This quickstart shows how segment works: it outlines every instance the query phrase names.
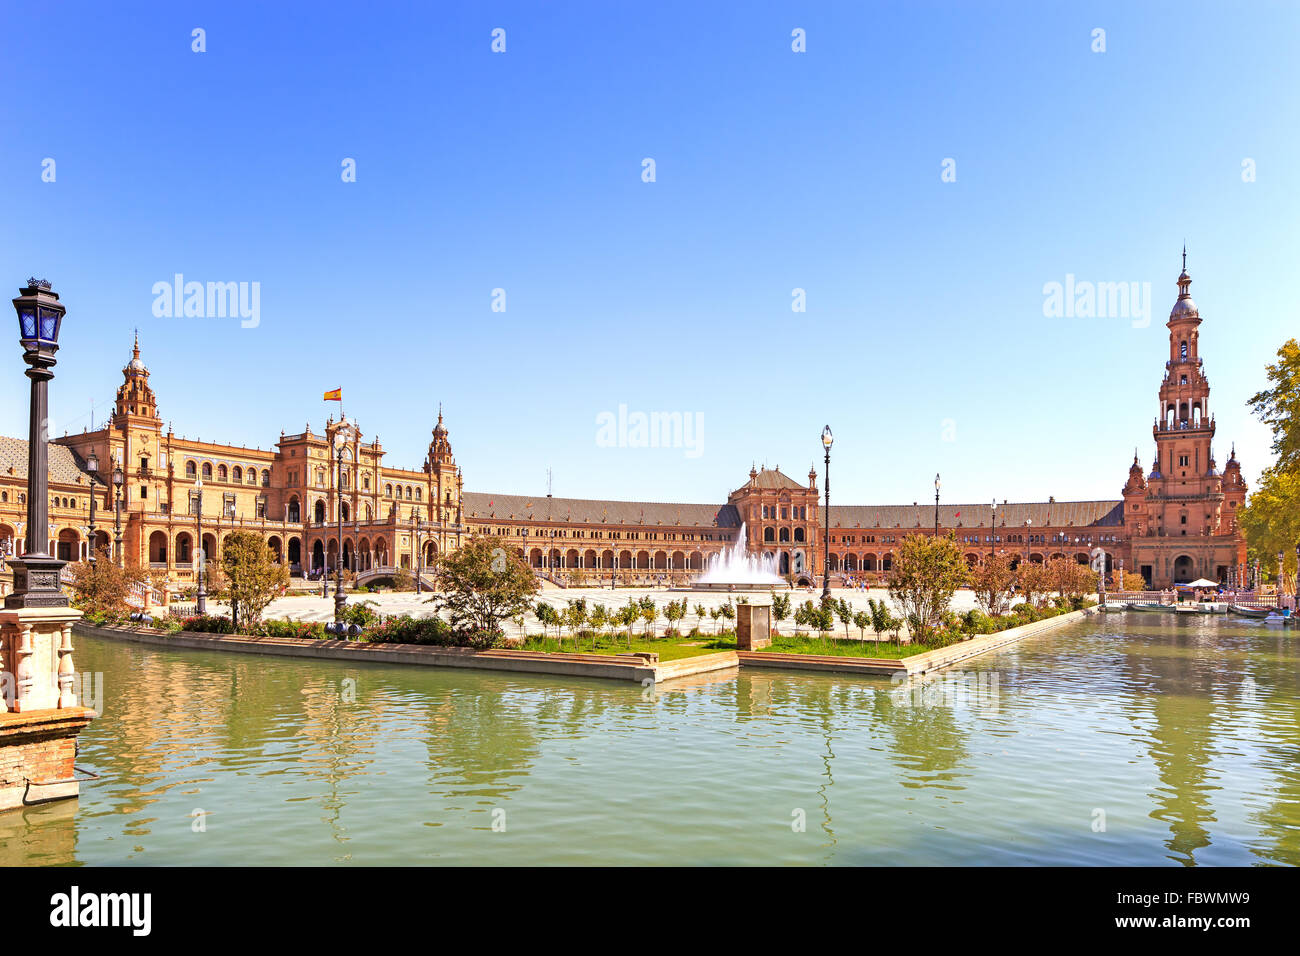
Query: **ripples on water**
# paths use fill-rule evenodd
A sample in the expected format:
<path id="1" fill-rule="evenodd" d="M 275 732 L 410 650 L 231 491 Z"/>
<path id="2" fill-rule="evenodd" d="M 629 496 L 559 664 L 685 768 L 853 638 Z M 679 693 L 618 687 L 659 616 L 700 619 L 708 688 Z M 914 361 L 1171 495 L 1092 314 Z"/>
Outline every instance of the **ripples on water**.
<path id="1" fill-rule="evenodd" d="M 1300 657 L 1290 633 L 1224 619 L 1173 620 L 1128 614 L 1075 625 L 967 663 L 924 685 L 756 671 L 663 686 L 654 694 L 612 683 L 149 649 L 82 638 L 77 668 L 103 674 L 104 714 L 82 736 L 79 763 L 101 776 L 83 785 L 80 801 L 0 815 L 0 863 L 293 864 L 383 863 L 1180 864 L 1300 863 Z"/>

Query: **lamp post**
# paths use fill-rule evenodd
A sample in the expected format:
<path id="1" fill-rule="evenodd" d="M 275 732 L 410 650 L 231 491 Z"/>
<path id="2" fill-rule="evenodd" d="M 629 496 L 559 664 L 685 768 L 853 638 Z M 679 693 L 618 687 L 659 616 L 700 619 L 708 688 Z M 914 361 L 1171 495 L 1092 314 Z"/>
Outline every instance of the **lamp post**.
<path id="1" fill-rule="evenodd" d="M 823 602 L 829 600 L 831 596 L 829 581 L 829 532 L 830 526 L 829 495 L 830 491 L 829 480 L 829 467 L 831 447 L 833 443 L 833 436 L 830 428 L 827 424 L 823 430 L 821 437 L 825 452 L 824 492 L 825 496 L 824 514 L 824 556 L 823 577 L 824 581 L 822 595 Z"/>
<path id="2" fill-rule="evenodd" d="M 336 456 L 337 476 L 336 480 L 337 500 L 338 555 L 336 561 L 333 631 L 342 637 L 346 630 L 343 620 L 343 615 L 346 598 L 343 591 L 342 557 L 343 553 L 342 512 L 343 502 L 342 477 L 344 456 L 348 440 L 354 432 L 353 426 L 344 417 L 336 430 L 334 438 Z"/>
<path id="3" fill-rule="evenodd" d="M 66 311 L 47 281 L 32 278 L 12 301 L 17 313 L 24 362 L 29 366 L 25 373 L 31 382 L 30 393 L 26 518 L 28 549 L 24 556 L 12 560 L 14 583 L 13 593 L 5 597 L 5 609 L 38 608 L 66 608 L 70 604 L 60 585 L 60 571 L 65 563 L 46 553 L 48 546 L 48 383 L 52 379 L 62 318 Z"/>
<path id="4" fill-rule="evenodd" d="M 99 466 L 97 455 L 92 451 L 86 459 L 87 468 L 89 472 L 90 491 L 89 514 L 89 531 L 90 545 L 89 560 L 93 572 L 96 565 L 96 532 L 95 523 L 96 495 L 95 491 L 96 481 L 96 476 Z"/>
<path id="5" fill-rule="evenodd" d="M 1279 596 L 1283 593 L 1284 567 L 1283 563 L 1284 559 L 1284 552 L 1280 551 L 1277 553 L 1278 565 L 1277 592 Z"/>
<path id="6" fill-rule="evenodd" d="M 991 531 L 989 541 L 990 559 L 994 558 L 994 551 L 996 535 L 996 498 L 991 503 Z"/>
<path id="7" fill-rule="evenodd" d="M 197 542 L 198 585 L 196 593 L 196 614 L 201 615 L 206 615 L 206 554 L 203 543 L 202 522 L 202 502 L 203 482 L 199 477 L 194 484 L 197 493 L 196 510 Z"/>
<path id="8" fill-rule="evenodd" d="M 422 527 L 422 523 L 413 511 L 412 515 L 413 535 L 413 542 L 416 552 L 416 559 L 415 563 L 416 571 L 416 577 L 415 582 L 417 595 L 422 594 L 422 576 L 423 566 L 422 562 L 423 554 L 420 538 Z"/>
<path id="9" fill-rule="evenodd" d="M 1030 537 L 1031 519 L 1025 519 L 1025 559 L 1026 565 L 1030 564 Z"/>
<path id="10" fill-rule="evenodd" d="M 124 482 L 124 474 L 119 460 L 115 465 L 112 475 L 112 480 L 115 491 L 115 529 L 114 534 L 115 556 L 115 563 L 120 567 L 124 566 L 122 543 L 121 518 L 122 490 Z"/>
<path id="11" fill-rule="evenodd" d="M 940 488 L 941 484 L 940 480 L 940 476 L 937 472 L 934 480 L 935 494 L 935 511 L 934 515 L 935 521 L 935 536 L 938 537 L 939 533 L 939 510 Z"/>

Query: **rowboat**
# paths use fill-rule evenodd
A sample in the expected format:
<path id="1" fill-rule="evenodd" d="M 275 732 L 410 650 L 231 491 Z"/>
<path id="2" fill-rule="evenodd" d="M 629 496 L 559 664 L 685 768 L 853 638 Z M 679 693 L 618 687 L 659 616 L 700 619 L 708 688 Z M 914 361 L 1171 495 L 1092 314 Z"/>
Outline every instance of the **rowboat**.
<path id="1" fill-rule="evenodd" d="M 1250 608 L 1235 604 L 1230 604 L 1229 609 L 1230 613 L 1248 618 L 1261 619 L 1267 618 L 1273 612 L 1268 608 Z"/>
<path id="2" fill-rule="evenodd" d="M 1175 613 L 1190 615 L 1204 615 L 1213 613 L 1210 609 L 1199 604 L 1180 604 L 1174 607 Z"/>
<path id="3" fill-rule="evenodd" d="M 1128 602 L 1127 609 L 1135 611 L 1146 612 L 1169 612 L 1174 610 L 1175 606 L 1171 604 L 1165 604 L 1154 602 Z"/>

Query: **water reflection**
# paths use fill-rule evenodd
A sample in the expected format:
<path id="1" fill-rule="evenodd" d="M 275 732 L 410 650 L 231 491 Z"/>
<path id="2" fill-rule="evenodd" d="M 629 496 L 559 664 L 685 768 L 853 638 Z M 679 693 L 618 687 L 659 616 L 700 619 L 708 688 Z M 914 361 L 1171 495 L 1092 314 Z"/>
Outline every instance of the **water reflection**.
<path id="1" fill-rule="evenodd" d="M 661 863 L 1220 864 L 1300 862 L 1300 705 L 1296 643 L 1274 631 L 1222 619 L 1166 620 L 1120 614 L 1030 640 L 921 683 L 761 671 L 730 672 L 653 689 L 590 681 L 158 650 L 87 640 L 79 647 L 78 666 L 104 674 L 104 714 L 82 738 L 81 763 L 102 775 L 84 786 L 81 801 L 0 814 L 0 864 L 155 863 Z"/>

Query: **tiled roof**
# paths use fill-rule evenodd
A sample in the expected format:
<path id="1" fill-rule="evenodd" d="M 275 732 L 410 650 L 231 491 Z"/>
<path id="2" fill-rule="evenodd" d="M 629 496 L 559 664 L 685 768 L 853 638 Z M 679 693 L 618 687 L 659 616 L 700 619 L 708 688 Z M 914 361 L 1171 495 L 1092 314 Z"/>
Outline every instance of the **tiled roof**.
<path id="1" fill-rule="evenodd" d="M 60 444 L 48 443 L 49 482 L 65 484 L 76 484 L 82 475 L 82 484 L 88 484 L 89 474 L 84 462 L 68 447 Z M 0 436 L 0 476 L 27 480 L 28 444 L 26 440 Z"/>
<path id="2" fill-rule="evenodd" d="M 1027 518 L 1032 522 L 1030 527 L 1059 527 L 1118 526 L 1122 524 L 1122 501 L 998 503 L 996 521 L 999 528 L 1022 529 Z M 922 502 L 915 505 L 837 505 L 832 502 L 830 513 L 832 528 L 898 528 L 902 530 L 934 528 L 934 505 Z M 939 519 L 941 528 L 950 529 L 989 527 L 990 503 L 941 505 Z"/>
<path id="3" fill-rule="evenodd" d="M 735 528 L 740 524 L 739 514 L 732 505 L 622 501 L 464 492 L 463 499 L 464 517 L 468 520 L 508 519 L 573 523 L 611 523 L 615 524 Z"/>
<path id="4" fill-rule="evenodd" d="M 741 517 L 732 505 L 623 501 L 465 492 L 462 497 L 465 519 L 476 521 L 503 519 L 580 523 L 737 528 Z M 998 503 L 997 520 L 998 527 L 1021 528 L 1028 517 L 1034 527 L 1063 527 L 1118 526 L 1122 524 L 1122 501 Z M 912 530 L 933 527 L 934 504 L 909 506 L 873 505 L 831 505 L 831 527 L 836 529 L 869 528 Z M 988 527 L 989 503 L 940 506 L 940 524 L 944 529 Z"/>
<path id="5" fill-rule="evenodd" d="M 806 490 L 807 486 L 796 481 L 777 469 L 765 468 L 759 470 L 753 485 L 761 489 L 775 489 Z"/>

